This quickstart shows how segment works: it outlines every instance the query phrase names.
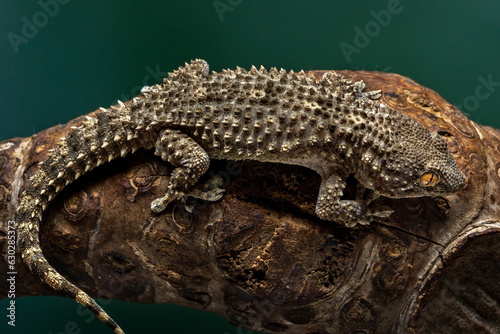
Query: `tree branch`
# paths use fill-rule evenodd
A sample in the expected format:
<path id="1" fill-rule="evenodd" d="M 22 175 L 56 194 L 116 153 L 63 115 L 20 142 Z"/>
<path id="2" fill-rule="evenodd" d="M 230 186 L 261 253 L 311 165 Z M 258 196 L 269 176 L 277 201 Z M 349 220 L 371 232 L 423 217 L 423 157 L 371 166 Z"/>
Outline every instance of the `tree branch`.
<path id="1" fill-rule="evenodd" d="M 236 325 L 267 332 L 308 333 L 348 333 L 359 329 L 374 333 L 403 332 L 483 332 L 500 328 L 500 291 L 497 287 L 500 276 L 500 224 L 499 217 L 500 131 L 474 123 L 434 92 L 402 76 L 384 73 L 342 71 L 344 75 L 365 81 L 368 90 L 383 89 L 382 102 L 413 117 L 432 131 L 438 131 L 445 139 L 469 182 L 463 191 L 447 197 L 392 200 L 382 198 L 378 204 L 393 207 L 395 212 L 386 223 L 376 223 L 351 229 L 319 220 L 313 214 L 320 179 L 314 172 L 300 167 L 247 161 L 243 162 L 213 161 L 205 181 L 217 173 L 226 180 L 226 193 L 221 201 L 209 204 L 197 201 L 192 215 L 185 212 L 177 205 L 159 216 L 150 211 L 150 201 L 164 194 L 172 168 L 148 151 L 141 151 L 101 166 L 67 187 L 50 205 L 41 232 L 42 248 L 49 262 L 66 277 L 93 296 L 143 303 L 174 303 L 219 313 Z M 79 118 L 63 126 L 56 126 L 28 138 L 16 138 L 0 143 L 0 242 L 2 251 L 1 272 L 8 272 L 8 220 L 14 220 L 19 195 L 47 153 L 70 128 L 83 120 Z M 15 265 L 18 278 L 15 295 L 46 295 L 55 293 L 29 273 L 18 258 Z M 0 280 L 2 297 L 7 297 L 8 281 Z M 355 181 L 350 179 L 349 188 L 355 190 Z M 314 71 L 318 79 L 325 72 Z"/>

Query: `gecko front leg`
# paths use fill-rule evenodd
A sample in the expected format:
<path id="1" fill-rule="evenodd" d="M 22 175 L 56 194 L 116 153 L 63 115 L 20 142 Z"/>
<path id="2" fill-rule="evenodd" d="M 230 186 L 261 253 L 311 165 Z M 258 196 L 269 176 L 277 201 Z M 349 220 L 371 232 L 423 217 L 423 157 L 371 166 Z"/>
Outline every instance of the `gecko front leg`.
<path id="1" fill-rule="evenodd" d="M 189 194 L 188 191 L 208 169 L 210 162 L 210 158 L 204 149 L 193 139 L 181 131 L 172 129 L 166 129 L 161 131 L 155 146 L 155 155 L 160 156 L 163 160 L 172 164 L 175 168 L 171 175 L 166 194 L 162 197 L 154 200 L 151 204 L 151 210 L 156 213 L 164 211 L 168 204 L 174 200 L 179 200 L 184 201 Z"/>
<path id="2" fill-rule="evenodd" d="M 383 207 L 373 210 L 367 206 L 380 195 L 372 192 L 368 198 L 362 199 L 365 188 L 359 185 L 355 200 L 342 200 L 343 191 L 346 186 L 345 177 L 335 173 L 322 180 L 316 206 L 316 214 L 320 219 L 342 223 L 351 228 L 357 224 L 364 225 L 368 225 L 373 220 L 379 218 L 386 218 L 391 215 L 393 211 L 389 208 Z"/>
<path id="3" fill-rule="evenodd" d="M 343 191 L 346 185 L 345 178 L 337 174 L 333 174 L 322 181 L 316 205 L 316 214 L 320 219 L 342 223 L 349 227 L 352 227 L 359 223 L 359 224 L 366 225 L 370 223 L 370 217 L 367 216 L 367 207 L 362 201 L 350 200 L 342 200 Z"/>

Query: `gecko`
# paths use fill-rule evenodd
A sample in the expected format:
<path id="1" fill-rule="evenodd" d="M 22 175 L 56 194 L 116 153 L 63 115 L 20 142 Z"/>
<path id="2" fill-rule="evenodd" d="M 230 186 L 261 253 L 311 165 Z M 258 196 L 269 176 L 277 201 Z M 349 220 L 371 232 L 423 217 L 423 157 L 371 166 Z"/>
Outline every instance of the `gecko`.
<path id="1" fill-rule="evenodd" d="M 392 211 L 369 209 L 370 202 L 379 196 L 395 198 L 447 195 L 461 190 L 466 182 L 446 144 L 439 134 L 431 132 L 410 117 L 377 101 L 381 91 L 366 92 L 363 81 L 353 82 L 330 70 L 319 81 L 302 71 L 298 72 L 253 67 L 249 70 L 239 68 L 210 73 L 208 64 L 203 60 L 197 59 L 169 74 L 161 84 L 144 87 L 137 97 L 100 110 L 69 132 L 50 152 L 46 160 L 42 162 L 22 195 L 18 211 L 18 243 L 23 262 L 45 283 L 86 307 L 117 333 L 124 333 L 114 320 L 88 295 L 57 272 L 44 257 L 39 243 L 39 231 L 43 214 L 49 204 L 62 189 L 88 171 L 116 158 L 124 156 L 139 149 L 154 149 L 154 153 L 174 167 L 165 195 L 151 202 L 152 214 L 161 214 L 172 201 L 185 201 L 196 182 L 209 169 L 210 159 L 253 160 L 304 166 L 317 172 L 322 177 L 314 213 L 322 220 L 337 222 L 351 227 L 357 224 L 368 224 L 375 219 L 388 217 Z M 373 198 L 349 200 L 342 197 L 347 177 L 353 174 L 358 183 L 373 192 Z M 221 199 L 223 189 L 215 190 L 206 200 Z"/>

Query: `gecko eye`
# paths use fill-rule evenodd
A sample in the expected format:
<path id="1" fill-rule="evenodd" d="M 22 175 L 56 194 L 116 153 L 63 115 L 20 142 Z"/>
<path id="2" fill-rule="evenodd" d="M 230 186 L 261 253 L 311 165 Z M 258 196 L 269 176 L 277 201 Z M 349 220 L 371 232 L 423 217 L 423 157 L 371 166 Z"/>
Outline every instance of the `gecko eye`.
<path id="1" fill-rule="evenodd" d="M 430 187 L 434 186 L 439 182 L 440 178 L 438 174 L 433 172 L 427 172 L 423 174 L 422 174 L 420 178 L 420 184 L 425 187 Z"/>

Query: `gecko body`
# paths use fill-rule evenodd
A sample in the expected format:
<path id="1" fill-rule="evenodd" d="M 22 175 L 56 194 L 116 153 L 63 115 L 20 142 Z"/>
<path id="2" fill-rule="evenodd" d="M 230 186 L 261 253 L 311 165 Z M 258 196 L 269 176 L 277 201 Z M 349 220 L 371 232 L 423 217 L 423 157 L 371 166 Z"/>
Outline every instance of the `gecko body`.
<path id="1" fill-rule="evenodd" d="M 300 165 L 315 170 L 322 179 L 316 206 L 316 215 L 321 219 L 339 222 L 347 225 L 366 224 L 378 217 L 385 217 L 390 213 L 373 210 L 368 207 L 369 201 L 343 200 L 342 196 L 347 177 L 353 174 L 359 183 L 379 195 L 395 198 L 444 195 L 458 191 L 464 186 L 465 181 L 443 139 L 406 115 L 372 100 L 376 93 L 363 93 L 363 82 L 352 82 L 333 72 L 327 72 L 319 82 L 302 72 L 298 73 L 252 68 L 249 72 L 240 68 L 210 74 L 206 61 L 196 60 L 169 74 L 162 84 L 144 88 L 139 96 L 125 103 L 121 102 L 90 117 L 80 126 L 75 128 L 53 149 L 34 176 L 24 193 L 18 211 L 18 242 L 23 260 L 34 274 L 47 284 L 84 305 L 118 333 L 124 332 L 87 294 L 60 275 L 46 260 L 39 245 L 39 230 L 43 213 L 50 202 L 64 187 L 95 167 L 141 148 L 155 150 L 155 154 L 174 166 L 166 194 L 151 203 L 151 210 L 159 214 L 174 200 L 185 200 L 194 184 L 208 169 L 211 158 L 239 160 L 246 159 Z M 216 190 L 209 199 L 218 200 L 222 194 Z"/>

